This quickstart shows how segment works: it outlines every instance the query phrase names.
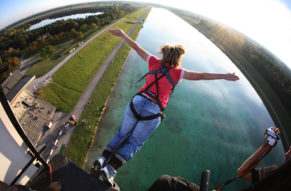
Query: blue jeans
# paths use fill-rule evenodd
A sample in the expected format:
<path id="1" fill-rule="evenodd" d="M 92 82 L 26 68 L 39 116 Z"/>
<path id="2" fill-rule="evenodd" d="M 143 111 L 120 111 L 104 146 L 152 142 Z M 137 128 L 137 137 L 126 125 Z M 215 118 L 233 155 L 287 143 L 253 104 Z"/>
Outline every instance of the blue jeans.
<path id="1" fill-rule="evenodd" d="M 122 146 L 117 153 L 125 159 L 126 161 L 131 159 L 135 154 L 143 145 L 145 141 L 159 125 L 161 121 L 161 117 L 156 118 L 151 120 L 144 120 L 140 121 L 136 118 L 132 112 L 130 106 L 130 102 L 125 109 L 124 114 L 123 120 L 118 132 L 111 140 L 107 146 L 113 149 L 120 141 L 131 129 L 135 127 L 134 131 Z M 134 107 L 138 114 L 142 116 L 149 116 L 160 112 L 159 106 L 148 99 L 140 95 L 136 95 L 133 100 Z"/>

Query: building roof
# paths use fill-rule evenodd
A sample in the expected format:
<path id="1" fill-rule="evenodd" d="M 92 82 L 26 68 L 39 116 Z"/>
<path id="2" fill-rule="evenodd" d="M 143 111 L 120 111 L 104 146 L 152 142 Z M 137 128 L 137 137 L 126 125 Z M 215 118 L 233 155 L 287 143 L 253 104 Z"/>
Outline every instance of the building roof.
<path id="1" fill-rule="evenodd" d="M 31 109 L 27 112 L 25 114 L 21 120 L 20 118 L 20 124 L 23 129 L 33 145 L 36 146 L 43 133 L 43 128 L 44 124 L 50 121 L 54 114 L 56 109 L 55 106 L 54 106 L 43 100 L 39 98 L 36 98 L 31 105 Z"/>
<path id="2" fill-rule="evenodd" d="M 17 69 L 13 74 L 8 77 L 1 85 L 2 88 L 5 95 L 7 99 L 11 102 L 16 96 L 31 80 L 35 78 L 34 76 L 29 75 L 25 75 L 19 71 Z"/>
<path id="3" fill-rule="evenodd" d="M 35 97 L 27 91 L 25 89 L 35 77 L 29 75 L 25 75 L 19 71 L 16 71 L 6 79 L 1 85 L 6 98 L 10 102 L 13 111 L 17 117 L 19 121 L 22 128 L 33 145 L 35 146 L 43 133 L 43 125 L 51 119 L 55 112 L 56 108 L 52 105 L 41 99 Z M 27 107 L 22 106 L 25 102 L 29 106 Z"/>

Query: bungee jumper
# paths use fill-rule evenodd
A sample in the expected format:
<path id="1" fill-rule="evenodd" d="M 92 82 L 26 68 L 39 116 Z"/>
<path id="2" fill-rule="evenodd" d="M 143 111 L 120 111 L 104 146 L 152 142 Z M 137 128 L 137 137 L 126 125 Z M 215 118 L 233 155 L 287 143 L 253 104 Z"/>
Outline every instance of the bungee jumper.
<path id="1" fill-rule="evenodd" d="M 128 104 L 125 109 L 122 123 L 117 134 L 113 137 L 103 152 L 101 156 L 98 156 L 96 161 L 94 162 L 92 170 L 96 172 L 102 176 L 104 181 L 114 186 L 114 182 L 113 180 L 118 168 L 119 168 L 134 156 L 137 151 L 141 149 L 146 140 L 158 126 L 163 118 L 164 117 L 163 112 L 174 89 L 177 84 L 181 79 L 192 80 L 209 80 L 222 79 L 230 81 L 236 81 L 240 78 L 233 73 L 222 74 L 216 73 L 203 73 L 187 70 L 180 67 L 181 63 L 182 55 L 186 53 L 185 48 L 181 45 L 172 45 L 166 44 L 161 47 L 162 59 L 160 59 L 146 51 L 138 44 L 124 33 L 122 29 L 117 28 L 109 31 L 112 35 L 120 37 L 132 48 L 136 51 L 141 58 L 148 63 L 149 71 L 142 79 L 146 76 L 146 81 L 144 85 L 132 99 Z"/>

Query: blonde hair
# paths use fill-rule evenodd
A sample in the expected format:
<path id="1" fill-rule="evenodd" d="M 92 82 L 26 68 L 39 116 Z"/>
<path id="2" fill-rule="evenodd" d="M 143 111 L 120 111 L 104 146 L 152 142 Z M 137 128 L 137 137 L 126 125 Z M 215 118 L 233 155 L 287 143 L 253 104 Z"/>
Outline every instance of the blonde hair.
<path id="1" fill-rule="evenodd" d="M 186 53 L 186 51 L 183 45 L 177 44 L 178 45 L 174 45 L 164 44 L 160 49 L 160 53 L 164 54 L 163 55 L 162 61 L 163 63 L 167 63 L 172 67 L 178 67 L 180 64 L 182 56 L 181 58 L 181 56 Z"/>

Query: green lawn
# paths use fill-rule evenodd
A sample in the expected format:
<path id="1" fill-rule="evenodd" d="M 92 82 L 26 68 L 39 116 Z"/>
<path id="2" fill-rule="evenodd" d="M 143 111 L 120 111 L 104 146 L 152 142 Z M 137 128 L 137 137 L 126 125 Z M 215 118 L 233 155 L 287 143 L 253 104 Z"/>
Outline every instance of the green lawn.
<path id="1" fill-rule="evenodd" d="M 86 107 L 81 116 L 79 125 L 76 128 L 65 151 L 65 155 L 73 161 L 79 166 L 83 166 L 88 151 L 93 141 L 95 132 L 100 118 L 105 107 L 105 103 L 112 90 L 112 88 L 120 72 L 122 66 L 128 55 L 130 48 L 127 44 L 124 44 L 115 57 L 113 61 L 104 74 L 101 80 L 97 86 L 91 98 L 91 103 Z M 130 36 L 134 39 L 136 38 L 142 26 L 143 25 L 138 25 L 135 29 Z M 136 17 L 140 17 L 144 13 L 145 9 L 143 9 L 135 14 Z M 82 119 L 86 119 L 89 123 L 86 125 L 82 124 Z M 120 26 L 122 28 L 124 27 Z"/>
<path id="2" fill-rule="evenodd" d="M 112 36 L 107 32 L 103 32 L 100 36 L 96 38 L 81 50 L 65 64 L 58 70 L 52 78 L 53 82 L 45 87 L 40 89 L 40 97 L 44 99 L 50 103 L 56 106 L 58 110 L 65 111 L 63 112 L 71 111 L 78 100 L 80 96 L 87 86 L 94 75 L 99 69 L 107 57 L 112 51 L 120 41 L 120 38 Z M 145 9 L 141 9 L 137 11 L 126 16 L 126 19 L 120 22 L 113 28 L 118 27 L 122 28 L 125 32 L 129 31 L 135 21 L 134 17 L 137 17 L 143 13 Z"/>
<path id="3" fill-rule="evenodd" d="M 65 43 L 62 43 L 65 44 L 63 47 L 58 49 L 52 57 L 48 58 L 43 58 L 33 65 L 26 73 L 31 75 L 35 75 L 36 77 L 40 77 L 47 73 L 67 56 L 66 53 L 67 52 L 74 46 L 74 42 L 73 41 L 67 44 Z M 62 44 L 60 45 L 59 46 L 63 45 Z M 58 56 L 61 55 L 63 56 Z"/>
<path id="4" fill-rule="evenodd" d="M 82 41 L 84 42 L 88 40 L 102 30 L 107 27 L 107 25 L 95 31 L 91 31 L 85 34 L 85 35 L 82 39 L 78 40 L 72 40 L 68 42 L 63 43 L 59 45 L 55 46 L 55 48 L 61 46 L 63 46 L 61 48 L 57 49 L 54 55 L 48 58 L 43 58 L 35 63 L 26 73 L 31 75 L 35 75 L 36 77 L 40 77 L 44 75 L 57 65 L 60 62 L 64 59 L 66 58 L 66 56 L 70 53 L 68 53 L 72 48 L 76 48 L 76 50 L 79 46 L 78 44 Z M 58 55 L 62 55 L 61 57 Z"/>

